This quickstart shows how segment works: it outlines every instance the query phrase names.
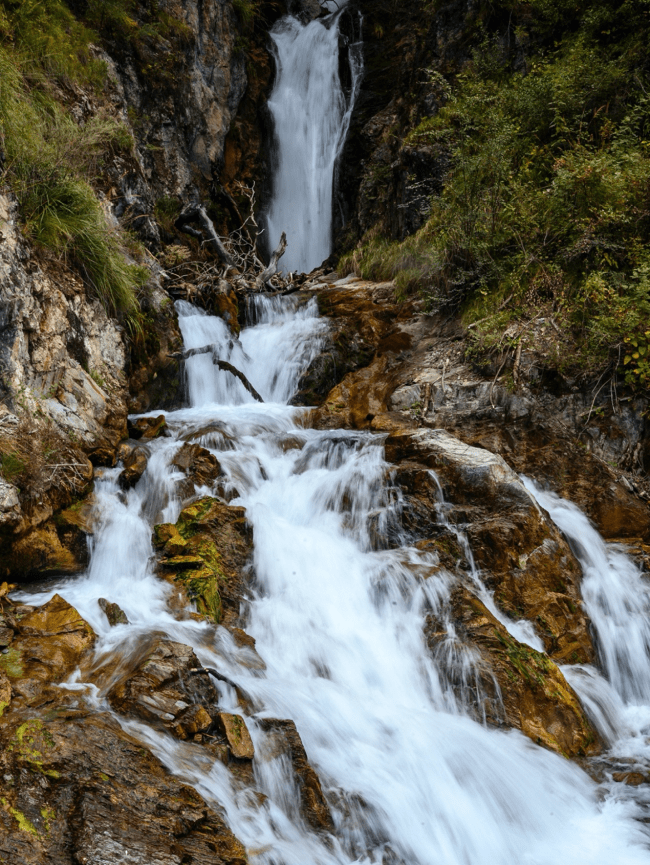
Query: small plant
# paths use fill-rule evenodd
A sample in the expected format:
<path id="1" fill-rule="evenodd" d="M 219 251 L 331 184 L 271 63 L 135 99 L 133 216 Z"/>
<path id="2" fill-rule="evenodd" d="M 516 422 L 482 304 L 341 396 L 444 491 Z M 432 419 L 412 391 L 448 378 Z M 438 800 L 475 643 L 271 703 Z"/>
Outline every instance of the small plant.
<path id="1" fill-rule="evenodd" d="M 92 369 L 88 372 L 90 376 L 97 385 L 102 388 L 105 388 L 106 385 L 104 380 L 100 373 L 96 370 Z"/>
<path id="2" fill-rule="evenodd" d="M 22 458 L 16 452 L 0 453 L 0 467 L 2 474 L 6 481 L 11 483 L 14 479 L 22 474 L 26 470 L 26 465 Z"/>

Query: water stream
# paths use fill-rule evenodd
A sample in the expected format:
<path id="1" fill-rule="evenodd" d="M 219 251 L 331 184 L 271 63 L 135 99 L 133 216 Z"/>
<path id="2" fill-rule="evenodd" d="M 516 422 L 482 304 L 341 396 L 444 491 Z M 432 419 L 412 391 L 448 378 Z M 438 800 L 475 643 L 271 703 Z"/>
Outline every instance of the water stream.
<path id="1" fill-rule="evenodd" d="M 491 729 L 475 720 L 424 643 L 424 617 L 432 610 L 442 615 L 455 575 L 431 568 L 432 556 L 407 547 L 388 549 L 367 529 L 377 512 L 394 507 L 386 493 L 387 473 L 381 437 L 368 433 L 311 430 L 300 426 L 301 410 L 285 405 L 303 368 L 317 350 L 326 328 L 312 304 L 259 298 L 254 320 L 237 341 L 222 322 L 180 301 L 177 311 L 187 347 L 211 342 L 242 366 L 268 403 L 256 404 L 236 380 L 198 355 L 187 364 L 192 407 L 166 414 L 173 437 L 154 441 L 147 471 L 134 489 L 123 495 L 116 484 L 117 470 L 106 470 L 97 483 L 98 525 L 88 574 L 24 599 L 41 604 L 57 590 L 90 622 L 98 634 L 97 661 L 133 651 L 144 634 L 155 630 L 194 647 L 201 661 L 223 671 L 249 694 L 256 712 L 246 719 L 256 745 L 255 772 L 257 788 L 269 797 L 262 803 L 198 745 L 184 743 L 146 725 L 121 719 L 121 724 L 156 752 L 165 764 L 226 813 L 235 834 L 246 844 L 252 862 L 277 865 L 384 862 L 426 865 L 555 865 L 559 862 L 605 865 L 650 862 L 644 828 L 634 820 L 639 802 L 604 785 L 599 788 L 576 765 L 537 746 L 517 732 Z M 225 629 L 175 617 L 169 606 L 171 587 L 154 575 L 150 524 L 175 519 L 182 504 L 175 495 L 176 469 L 170 464 L 183 436 L 212 425 L 197 441 L 216 454 L 254 529 L 254 578 L 242 619 L 267 667 L 253 671 Z M 333 838 L 319 837 L 301 820 L 290 766 L 269 756 L 258 720 L 265 717 L 293 718 L 331 805 L 337 829 Z M 121 604 L 131 624 L 110 628 L 96 602 L 100 596 Z M 106 710 L 103 691 L 77 677 L 69 685 Z M 219 683 L 221 704 L 228 711 L 241 713 L 232 687 Z"/>
<path id="2" fill-rule="evenodd" d="M 305 26 L 290 15 L 281 19 L 271 32 L 277 68 L 276 81 L 268 103 L 272 115 L 277 148 L 272 200 L 267 219 L 267 226 L 270 248 L 277 246 L 282 230 L 287 233 L 288 247 L 281 263 L 284 271 L 310 271 L 330 255 L 334 170 L 345 140 L 361 77 L 362 67 L 361 44 L 348 45 L 347 59 L 351 84 L 348 93 L 344 92 L 339 76 L 340 10 L 323 19 L 316 19 Z M 331 2 L 330 8 L 335 10 L 338 4 Z"/>
<path id="3" fill-rule="evenodd" d="M 621 784 L 597 784 L 576 765 L 536 745 L 518 732 L 488 728 L 472 710 L 476 699 L 471 653 L 430 653 L 423 634 L 428 614 L 443 619 L 457 575 L 438 568 L 434 554 L 384 540 L 377 526 L 399 523 L 399 502 L 390 493 L 382 437 L 371 433 L 315 430 L 303 426 L 304 411 L 287 405 L 302 374 L 328 335 L 314 303 L 291 298 L 256 298 L 248 325 L 237 339 L 223 321 L 181 301 L 176 304 L 186 349 L 214 343 L 219 356 L 241 369 L 266 401 L 256 403 L 236 378 L 214 366 L 209 355 L 197 355 L 186 362 L 190 407 L 166 414 L 171 437 L 153 440 L 147 470 L 132 491 L 121 492 L 117 480 L 120 468 L 103 470 L 96 480 L 96 523 L 88 572 L 20 599 L 40 605 L 57 592 L 76 607 L 97 633 L 95 672 L 129 656 L 152 631 L 193 647 L 203 663 L 218 669 L 250 696 L 247 723 L 255 744 L 255 794 L 199 744 L 181 742 L 159 729 L 118 717 L 118 721 L 209 802 L 221 809 L 255 865 L 636 865 L 650 864 L 647 831 L 640 821 L 642 801 Z M 333 171 L 346 131 L 360 66 L 359 53 L 350 50 L 352 96 L 345 99 L 338 76 L 339 12 L 305 26 L 287 17 L 273 30 L 279 73 L 271 101 L 279 142 L 276 193 L 268 222 L 273 243 L 284 228 L 290 240 L 284 268 L 307 270 L 329 254 Z M 176 520 L 182 506 L 173 456 L 188 438 L 210 450 L 221 463 L 232 504 L 244 506 L 255 536 L 252 576 L 240 618 L 267 667 L 254 669 L 226 629 L 173 613 L 173 587 L 156 576 L 151 538 L 153 523 Z M 650 681 L 647 592 L 640 575 L 622 551 L 607 549 L 576 511 L 535 489 L 534 493 L 574 542 L 585 571 L 585 600 L 596 628 L 605 678 L 594 667 L 566 670 L 612 748 L 645 748 Z M 260 721 L 265 718 L 293 718 L 330 805 L 336 829 L 331 836 L 317 835 L 302 819 L 291 765 L 273 755 Z M 78 671 L 64 687 L 76 689 L 88 703 L 108 712 L 105 677 Z M 506 620 L 472 568 L 476 591 L 518 637 L 538 646 L 531 624 Z M 120 605 L 130 621 L 112 628 L 96 602 L 102 596 Z M 227 711 L 242 714 L 234 688 L 219 681 L 220 705 Z"/>

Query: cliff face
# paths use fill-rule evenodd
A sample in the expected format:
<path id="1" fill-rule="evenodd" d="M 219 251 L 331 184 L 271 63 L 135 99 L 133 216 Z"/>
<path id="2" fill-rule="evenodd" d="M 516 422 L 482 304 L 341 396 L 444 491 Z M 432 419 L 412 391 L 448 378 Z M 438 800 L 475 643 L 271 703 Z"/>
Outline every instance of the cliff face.
<path id="1" fill-rule="evenodd" d="M 0 197 L 0 359 L 2 399 L 0 446 L 3 482 L 0 492 L 0 546 L 5 552 L 5 577 L 78 569 L 87 556 L 78 525 L 72 528 L 59 513 L 91 488 L 94 465 L 115 465 L 115 447 L 127 434 L 126 413 L 178 405 L 183 393 L 178 361 L 167 356 L 181 345 L 171 297 L 162 288 L 163 269 L 151 253 L 179 237 L 172 223 L 187 202 L 214 201 L 219 217 L 219 177 L 224 165 L 225 141 L 247 87 L 248 26 L 230 2 L 171 1 L 154 5 L 144 2 L 133 5 L 127 18 L 98 20 L 103 45 L 90 49 L 106 66 L 107 76 L 101 88 L 54 78 L 48 86 L 65 113 L 82 129 L 109 118 L 131 132 L 133 140 L 127 146 L 106 148 L 93 181 L 110 226 L 128 230 L 126 258 L 150 274 L 139 290 L 140 319 L 135 332 L 109 315 L 75 261 L 29 241 L 21 232 L 22 210 L 9 185 Z M 262 87 L 258 84 L 249 100 L 250 125 L 257 127 L 256 110 Z M 82 2 L 69 4 L 82 19 L 92 8 Z M 257 53 L 266 57 L 259 34 Z"/>

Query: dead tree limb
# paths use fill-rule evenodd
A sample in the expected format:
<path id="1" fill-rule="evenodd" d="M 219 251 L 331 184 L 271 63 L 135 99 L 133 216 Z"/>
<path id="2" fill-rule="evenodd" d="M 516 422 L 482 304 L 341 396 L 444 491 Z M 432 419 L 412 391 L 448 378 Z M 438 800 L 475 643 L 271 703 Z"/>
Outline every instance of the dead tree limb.
<path id="1" fill-rule="evenodd" d="M 219 257 L 226 265 L 233 265 L 232 259 L 218 235 L 205 209 L 202 205 L 194 205 L 184 209 L 175 222 L 175 227 L 179 230 L 189 234 L 194 237 L 200 236 L 201 240 L 209 246 Z M 207 240 L 194 229 L 188 225 L 192 222 L 198 222 L 202 229 L 207 235 Z"/>
<path id="2" fill-rule="evenodd" d="M 277 272 L 279 260 L 285 252 L 287 245 L 286 233 L 283 231 L 281 235 L 280 241 L 277 247 L 272 254 L 269 265 L 258 277 L 256 281 L 256 287 L 260 288 Z"/>
<path id="3" fill-rule="evenodd" d="M 221 370 L 229 372 L 237 378 L 238 378 L 244 387 L 258 402 L 263 403 L 263 399 L 244 374 L 234 366 L 228 362 L 220 359 L 216 356 L 216 344 L 210 344 L 199 348 L 189 349 L 184 352 L 171 353 L 167 356 L 178 358 L 184 360 L 197 355 L 210 353 L 212 356 L 212 362 Z"/>

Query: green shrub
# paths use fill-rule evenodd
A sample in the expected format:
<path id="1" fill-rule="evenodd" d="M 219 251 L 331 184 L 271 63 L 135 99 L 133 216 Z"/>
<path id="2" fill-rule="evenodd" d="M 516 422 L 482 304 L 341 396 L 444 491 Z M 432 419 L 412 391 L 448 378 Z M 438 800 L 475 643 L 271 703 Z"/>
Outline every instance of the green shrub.
<path id="1" fill-rule="evenodd" d="M 95 66 L 83 64 L 83 46 L 89 32 L 76 23 L 68 11 L 52 0 L 40 4 L 29 0 L 24 4 L 2 3 L 3 22 L 10 20 L 12 46 L 0 47 L 0 130 L 5 159 L 3 177 L 17 197 L 26 234 L 36 242 L 54 251 L 79 269 L 89 286 L 111 315 L 124 315 L 129 330 L 138 329 L 139 306 L 136 292 L 146 279 L 146 270 L 129 263 L 124 254 L 122 236 L 118 228 L 111 226 L 91 185 L 109 150 L 130 150 L 134 144 L 125 126 L 111 118 L 94 117 L 80 126 L 53 97 L 48 76 L 76 76 L 81 69 L 87 80 Z M 56 37 L 60 42 L 49 51 L 48 45 Z M 42 65 L 37 69 L 36 55 Z"/>
<path id="2" fill-rule="evenodd" d="M 628 351 L 627 382 L 647 382 L 644 356 L 633 358 L 645 345 L 650 302 L 650 74 L 642 55 L 650 30 L 647 15 L 616 23 L 605 3 L 591 4 L 589 9 L 539 0 L 530 4 L 531 32 L 550 33 L 562 23 L 574 31 L 555 46 L 531 48 L 523 70 L 512 69 L 499 38 L 485 37 L 451 87 L 435 73 L 429 73 L 430 84 L 442 104 L 438 112 L 411 130 L 404 143 L 412 147 L 424 147 L 450 165 L 441 194 L 433 196 L 428 221 L 417 233 L 396 244 L 371 231 L 360 246 L 340 262 L 367 278 L 395 280 L 400 291 L 423 291 L 432 309 L 453 308 L 460 310 L 466 323 L 482 321 L 471 332 L 478 351 L 502 344 L 502 335 L 509 322 L 529 319 L 545 307 L 572 343 L 571 364 L 590 373 L 623 361 L 621 350 L 636 339 L 638 352 Z"/>

